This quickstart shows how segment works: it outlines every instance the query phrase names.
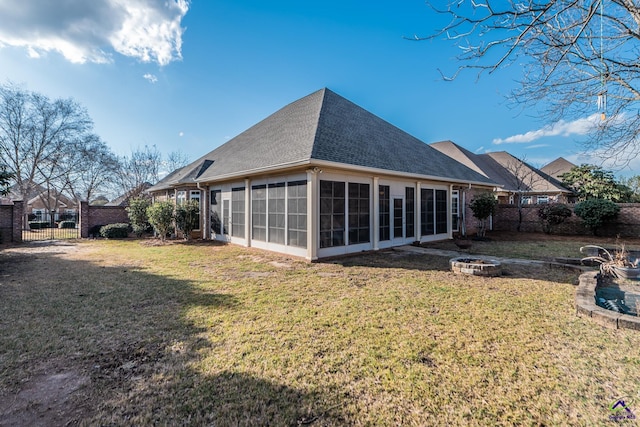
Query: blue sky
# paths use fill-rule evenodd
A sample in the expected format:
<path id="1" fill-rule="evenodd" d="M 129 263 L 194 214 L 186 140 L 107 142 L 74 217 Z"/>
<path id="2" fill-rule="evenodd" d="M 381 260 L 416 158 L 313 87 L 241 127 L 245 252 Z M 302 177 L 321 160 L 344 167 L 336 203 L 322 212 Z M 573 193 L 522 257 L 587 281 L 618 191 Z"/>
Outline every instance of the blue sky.
<path id="1" fill-rule="evenodd" d="M 95 131 L 120 155 L 128 154 L 132 148 L 153 144 L 164 153 L 180 150 L 194 160 L 291 102 L 325 86 L 427 143 L 449 139 L 476 153 L 505 150 L 539 167 L 560 156 L 577 163 L 598 161 L 578 156 L 588 119 L 555 123 L 539 122 L 534 111 L 511 110 L 504 97 L 514 86 L 522 70 L 513 66 L 479 78 L 473 71 L 461 74 L 454 82 L 443 81 L 438 69 L 451 74 L 457 69 L 457 47 L 445 39 L 417 42 L 402 38 L 430 34 L 444 23 L 422 0 L 386 1 L 326 0 L 322 2 L 235 0 L 68 0 L 60 4 L 46 0 L 0 1 L 0 13 L 4 22 L 0 29 L 0 81 L 10 81 L 52 97 L 72 97 L 86 107 L 95 123 Z"/>

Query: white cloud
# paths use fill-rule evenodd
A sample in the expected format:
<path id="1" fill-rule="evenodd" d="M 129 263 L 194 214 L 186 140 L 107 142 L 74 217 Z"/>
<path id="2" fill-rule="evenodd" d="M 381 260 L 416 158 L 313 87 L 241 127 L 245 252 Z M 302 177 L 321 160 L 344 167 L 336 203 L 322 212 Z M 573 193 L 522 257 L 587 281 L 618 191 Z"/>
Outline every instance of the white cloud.
<path id="1" fill-rule="evenodd" d="M 492 143 L 496 145 L 514 143 L 529 143 L 545 137 L 556 136 L 560 136 L 567 137 L 573 135 L 586 135 L 592 131 L 600 120 L 600 114 L 594 114 L 588 117 L 579 119 L 569 122 L 561 120 L 552 125 L 546 126 L 540 129 L 527 132 L 523 134 L 519 134 L 504 138 L 495 138 Z"/>
<path id="2" fill-rule="evenodd" d="M 155 75 L 148 73 L 147 73 L 143 75 L 143 79 L 144 78 L 150 82 L 150 83 L 155 84 L 158 80 L 158 79 Z"/>
<path id="3" fill-rule="evenodd" d="M 62 2 L 54 2 L 50 0 L 24 0 L 20 1 L 0 0 L 0 14 L 3 18 L 3 23 L 0 27 L 0 48 L 5 45 L 25 48 L 30 57 L 37 58 L 48 52 L 58 52 L 72 63 L 104 63 L 112 61 L 112 51 L 147 62 L 155 62 L 162 66 L 181 58 L 182 32 L 181 21 L 189 9 L 189 0 L 66 0 Z"/>
<path id="4" fill-rule="evenodd" d="M 528 149 L 534 149 L 548 147 L 551 145 L 549 144 L 536 144 L 525 147 Z"/>
<path id="5" fill-rule="evenodd" d="M 179 132 L 179 136 L 182 137 L 184 136 L 184 132 L 180 131 L 182 132 Z"/>

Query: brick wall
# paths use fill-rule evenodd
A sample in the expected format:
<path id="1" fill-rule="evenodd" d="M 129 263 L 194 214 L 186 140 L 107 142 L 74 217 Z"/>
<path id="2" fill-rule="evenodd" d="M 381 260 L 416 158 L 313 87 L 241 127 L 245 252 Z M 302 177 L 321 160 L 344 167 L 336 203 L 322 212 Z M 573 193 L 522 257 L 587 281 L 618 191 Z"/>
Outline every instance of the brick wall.
<path id="1" fill-rule="evenodd" d="M 13 205 L 0 205 L 0 243 L 10 242 L 12 237 L 13 223 Z"/>
<path id="2" fill-rule="evenodd" d="M 619 204 L 621 209 L 617 219 L 598 230 L 598 235 L 607 236 L 636 237 L 640 236 L 640 204 Z M 516 231 L 518 223 L 518 209 L 516 205 L 503 205 L 499 205 L 493 222 L 494 230 L 505 231 Z M 521 227 L 521 231 L 526 232 L 543 232 L 541 221 L 538 217 L 538 210 L 540 206 L 532 205 L 522 207 L 522 211 L 523 219 Z M 554 227 L 553 234 L 578 235 L 586 235 L 590 234 L 590 230 L 583 226 L 581 219 L 574 214 L 563 223 Z M 568 206 L 573 210 L 573 205 Z"/>
<path id="3" fill-rule="evenodd" d="M 14 205 L 0 205 L 0 243 L 15 242 L 22 242 L 22 225 L 23 205 L 23 201 L 14 201 Z"/>
<path id="4" fill-rule="evenodd" d="M 90 237 L 90 232 L 93 227 L 116 223 L 129 223 L 128 214 L 125 207 L 117 206 L 90 206 L 85 202 L 81 202 L 80 211 L 81 237 Z"/>

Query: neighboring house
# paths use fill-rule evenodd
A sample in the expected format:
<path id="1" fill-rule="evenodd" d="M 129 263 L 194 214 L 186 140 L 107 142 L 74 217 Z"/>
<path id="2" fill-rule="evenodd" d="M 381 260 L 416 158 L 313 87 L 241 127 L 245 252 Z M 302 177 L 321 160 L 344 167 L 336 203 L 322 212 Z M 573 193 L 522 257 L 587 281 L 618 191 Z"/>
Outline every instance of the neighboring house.
<path id="1" fill-rule="evenodd" d="M 129 207 L 129 200 L 146 194 L 146 191 L 153 185 L 146 182 L 118 197 L 111 201 L 104 204 L 104 206 L 112 206 Z"/>
<path id="2" fill-rule="evenodd" d="M 539 204 L 553 202 L 566 202 L 571 198 L 572 192 L 563 186 L 560 180 L 526 163 L 504 151 L 481 154 L 475 154 L 458 145 L 451 141 L 444 141 L 430 144 L 434 148 L 499 184 L 499 188 L 494 189 L 500 203 L 509 204 L 517 204 L 519 199 L 524 204 Z"/>
<path id="3" fill-rule="evenodd" d="M 491 179 L 442 154 L 421 141 L 329 90 L 322 89 L 288 105 L 189 165 L 173 172 L 148 190 L 156 200 L 174 200 L 177 204 L 188 199 L 200 200 L 201 207 L 201 236 L 303 257 L 312 260 L 325 257 L 385 248 L 420 241 L 450 239 L 456 227 L 457 203 L 460 192 L 475 188 L 491 189 L 496 185 Z"/>
<path id="4" fill-rule="evenodd" d="M 562 175 L 569 172 L 573 168 L 577 166 L 562 157 L 559 158 L 540 168 L 541 171 L 551 176 L 561 182 L 562 182 Z"/>
<path id="5" fill-rule="evenodd" d="M 53 189 L 48 190 L 44 187 L 35 183 L 27 195 L 22 195 L 19 190 L 17 184 L 11 187 L 8 197 L 12 200 L 25 200 L 24 213 L 32 216 L 31 218 L 38 221 L 55 221 L 73 218 L 78 214 L 78 205 L 75 200 Z"/>

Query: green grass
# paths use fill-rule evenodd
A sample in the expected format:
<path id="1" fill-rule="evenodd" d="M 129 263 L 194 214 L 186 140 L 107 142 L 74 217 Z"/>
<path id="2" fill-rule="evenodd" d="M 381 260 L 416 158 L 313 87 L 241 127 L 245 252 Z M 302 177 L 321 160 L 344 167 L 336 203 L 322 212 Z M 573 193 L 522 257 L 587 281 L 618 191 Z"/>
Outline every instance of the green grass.
<path id="1" fill-rule="evenodd" d="M 616 248 L 618 243 L 625 243 L 626 250 L 640 250 L 640 239 L 623 239 L 583 236 L 562 236 L 527 233 L 509 233 L 505 235 L 496 232 L 494 237 L 487 241 L 472 240 L 472 246 L 464 252 L 479 255 L 489 255 L 498 257 L 548 260 L 554 257 L 573 258 L 581 258 L 585 256 L 580 253 L 580 247 L 588 245 L 598 245 L 610 248 Z M 442 241 L 423 244 L 423 246 L 450 250 L 458 250 L 453 241 Z"/>
<path id="2" fill-rule="evenodd" d="M 295 425 L 607 425 L 609 402 L 625 396 L 640 413 L 639 332 L 606 330 L 576 315 L 573 306 L 575 273 L 564 270 L 506 266 L 507 275 L 499 278 L 472 278 L 449 273 L 447 258 L 403 254 L 397 251 L 366 254 L 313 264 L 262 251 L 207 243 L 195 244 L 146 245 L 138 241 L 81 241 L 76 252 L 27 255 L 12 252 L 0 254 L 0 267 L 9 271 L 0 284 L 0 399 L 18 391 L 32 369 L 43 364 L 54 367 L 73 366 L 92 379 L 79 403 L 86 408 L 79 422 L 88 424 Z M 529 250 L 515 245 L 511 257 Z"/>

